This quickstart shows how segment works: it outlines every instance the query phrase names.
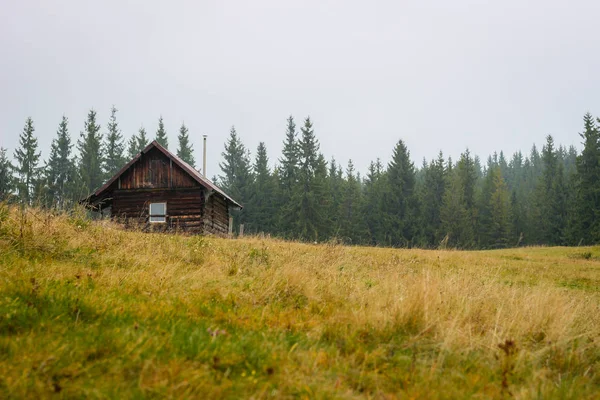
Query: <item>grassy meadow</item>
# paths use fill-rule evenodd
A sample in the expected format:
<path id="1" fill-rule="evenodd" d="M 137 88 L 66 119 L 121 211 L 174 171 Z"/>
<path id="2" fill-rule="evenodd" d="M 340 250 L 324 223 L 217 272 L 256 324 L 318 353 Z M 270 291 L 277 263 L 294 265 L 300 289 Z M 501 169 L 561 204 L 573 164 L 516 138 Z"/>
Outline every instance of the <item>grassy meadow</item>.
<path id="1" fill-rule="evenodd" d="M 232 240 L 123 231 L 109 222 L 92 222 L 79 215 L 54 215 L 34 209 L 23 211 L 0 204 L 0 398 L 312 398 L 435 399 L 441 398 L 600 399 L 600 248 L 524 248 L 494 251 L 410 250 L 340 246 L 336 243 L 312 245 L 256 237 Z"/>

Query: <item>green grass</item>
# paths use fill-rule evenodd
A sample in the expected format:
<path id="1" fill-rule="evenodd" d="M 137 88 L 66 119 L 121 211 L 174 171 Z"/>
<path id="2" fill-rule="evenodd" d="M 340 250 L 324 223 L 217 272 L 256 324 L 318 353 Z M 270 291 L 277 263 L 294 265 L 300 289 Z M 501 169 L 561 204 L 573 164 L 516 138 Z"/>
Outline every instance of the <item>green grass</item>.
<path id="1" fill-rule="evenodd" d="M 478 252 L 403 250 L 301 244 L 255 238 L 235 240 L 126 232 L 109 223 L 91 223 L 81 216 L 56 216 L 35 210 L 21 213 L 0 204 L 0 398 L 8 398 L 378 398 L 562 398 L 600 398 L 600 273 L 599 248 L 527 248 Z"/>

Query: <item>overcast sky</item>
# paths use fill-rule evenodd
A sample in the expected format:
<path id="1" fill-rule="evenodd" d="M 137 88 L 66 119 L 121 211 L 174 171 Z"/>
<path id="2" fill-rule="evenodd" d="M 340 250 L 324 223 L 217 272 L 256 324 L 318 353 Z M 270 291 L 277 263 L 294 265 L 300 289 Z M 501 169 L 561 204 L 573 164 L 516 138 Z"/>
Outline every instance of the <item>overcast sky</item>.
<path id="1" fill-rule="evenodd" d="M 201 162 L 201 135 L 209 135 L 208 176 L 218 173 L 218 161 L 231 126 L 235 126 L 244 143 L 254 152 L 259 141 L 265 141 L 272 161 L 279 157 L 287 118 L 291 113 L 299 124 L 309 114 L 326 158 L 333 156 L 344 165 L 352 157 L 361 173 L 377 156 L 388 162 L 393 145 L 402 138 L 407 144 L 415 163 L 435 157 L 439 150 L 456 158 L 466 147 L 483 158 L 495 150 L 529 150 L 533 142 L 541 144 L 549 133 L 560 143 L 579 147 L 582 116 L 587 111 L 600 116 L 600 65 L 599 38 L 600 2 L 591 0 L 416 1 L 296 1 L 274 0 L 232 1 L 0 0 L 0 145 L 13 153 L 27 116 L 33 117 L 44 158 L 62 115 L 68 116 L 74 141 L 79 135 L 89 108 L 97 109 L 104 132 L 111 105 L 117 105 L 120 127 L 127 138 L 143 125 L 153 138 L 159 115 L 164 117 L 172 150 L 182 121 L 190 128 L 198 166 Z"/>

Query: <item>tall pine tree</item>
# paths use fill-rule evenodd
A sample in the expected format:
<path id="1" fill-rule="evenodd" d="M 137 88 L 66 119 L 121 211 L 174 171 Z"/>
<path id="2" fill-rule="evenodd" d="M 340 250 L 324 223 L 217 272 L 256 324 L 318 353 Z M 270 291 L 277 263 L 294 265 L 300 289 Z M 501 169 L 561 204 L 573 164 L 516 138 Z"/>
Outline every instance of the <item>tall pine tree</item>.
<path id="1" fill-rule="evenodd" d="M 584 130 L 580 135 L 583 140 L 583 150 L 577 159 L 576 192 L 576 226 L 574 235 L 576 243 L 590 244 L 600 242 L 600 131 L 591 114 L 587 113 L 584 117 Z"/>
<path id="2" fill-rule="evenodd" d="M 232 127 L 222 155 L 224 161 L 218 164 L 223 172 L 219 180 L 224 189 L 235 199 L 242 204 L 251 201 L 252 192 L 251 190 L 252 182 L 251 165 L 248 151 L 239 138 L 234 126 Z M 245 208 L 241 210 L 234 210 L 232 214 L 236 228 L 241 224 L 245 223 L 249 209 Z"/>
<path id="3" fill-rule="evenodd" d="M 323 239 L 323 233 L 326 228 L 326 218 L 324 206 L 324 183 L 323 169 L 326 176 L 326 161 L 320 159 L 319 148 L 319 143 L 315 136 L 312 123 L 309 117 L 307 117 L 301 130 L 301 138 L 298 145 L 299 149 L 299 157 L 298 182 L 293 193 L 292 203 L 294 207 L 292 215 L 296 215 L 296 233 L 297 237 L 307 240 L 319 240 Z"/>
<path id="4" fill-rule="evenodd" d="M 0 201 L 9 199 L 12 194 L 14 190 L 14 186 L 13 167 L 6 153 L 6 149 L 0 147 Z"/>
<path id="5" fill-rule="evenodd" d="M 298 179 L 298 166 L 299 149 L 295 123 L 293 117 L 289 116 L 287 120 L 286 136 L 283 145 L 282 155 L 279 161 L 280 165 L 278 174 L 279 180 L 279 192 L 280 196 L 277 200 L 278 214 L 278 231 L 284 236 L 294 236 L 297 208 L 292 202 L 292 198 Z"/>
<path id="6" fill-rule="evenodd" d="M 396 145 L 393 151 L 392 159 L 388 166 L 387 175 L 389 190 L 388 196 L 386 199 L 386 226 L 390 236 L 390 244 L 394 246 L 407 247 L 412 246 L 417 233 L 418 209 L 417 199 L 415 191 L 415 170 L 414 165 L 410 159 L 410 154 L 404 142 L 401 139 Z"/>
<path id="7" fill-rule="evenodd" d="M 105 137 L 106 141 L 104 146 L 105 152 L 105 156 L 103 162 L 103 168 L 105 176 L 105 179 L 108 179 L 121 169 L 126 162 L 124 155 L 125 147 L 123 140 L 123 136 L 120 129 L 116 117 L 117 109 L 113 106 L 111 109 L 111 114 L 108 125 L 107 124 L 108 131 Z"/>
<path id="8" fill-rule="evenodd" d="M 179 145 L 177 151 L 177 156 L 190 165 L 195 168 L 195 160 L 193 154 L 193 149 L 191 144 L 189 138 L 188 130 L 184 123 L 182 123 L 179 133 L 178 138 L 178 143 Z"/>
<path id="9" fill-rule="evenodd" d="M 493 248 L 506 248 L 509 244 L 511 230 L 510 227 L 510 203 L 508 187 L 502 176 L 502 165 L 500 164 L 488 172 L 493 176 L 493 190 L 489 200 L 491 213 L 489 233 L 489 245 Z"/>
<path id="10" fill-rule="evenodd" d="M 275 212 L 274 207 L 276 183 L 269 169 L 268 162 L 267 150 L 264 142 L 260 142 L 257 148 L 255 162 L 253 167 L 254 175 L 253 194 L 251 201 L 248 205 L 250 222 L 248 227 L 248 231 L 257 233 L 262 232 L 271 232 L 275 229 L 274 225 L 275 221 Z"/>
<path id="11" fill-rule="evenodd" d="M 447 173 L 443 153 L 440 151 L 437 159 L 428 165 L 424 175 L 424 181 L 421 192 L 421 200 L 422 204 L 421 221 L 423 240 L 423 245 L 428 246 L 437 246 L 445 235 L 441 228 L 442 223 L 441 218 L 441 210 L 447 183 L 446 178 Z"/>
<path id="12" fill-rule="evenodd" d="M 365 221 L 366 235 L 365 242 L 371 245 L 384 244 L 386 233 L 382 222 L 384 217 L 383 200 L 385 187 L 384 185 L 386 180 L 384 176 L 383 166 L 380 159 L 377 159 L 376 162 L 371 162 L 368 171 L 365 182 L 364 189 L 363 203 L 361 208 Z"/>
<path id="13" fill-rule="evenodd" d="M 160 115 L 158 123 L 158 127 L 155 140 L 161 145 L 166 148 L 168 148 L 168 138 L 166 130 L 164 124 L 163 117 L 161 116 Z"/>
<path id="14" fill-rule="evenodd" d="M 72 155 L 72 147 L 70 135 L 68 129 L 68 120 L 66 116 L 63 116 L 58 128 L 55 139 L 52 141 L 50 153 L 45 170 L 45 180 L 47 192 L 47 204 L 54 206 L 60 209 L 66 209 L 75 199 L 75 195 L 77 176 L 75 165 Z"/>
<path id="15" fill-rule="evenodd" d="M 362 196 L 360 183 L 357 177 L 352 160 L 349 160 L 346 170 L 346 179 L 343 183 L 342 201 L 340 203 L 340 217 L 339 221 L 340 225 L 340 235 L 345 242 L 356 244 L 363 242 L 366 238 L 367 229 L 360 207 L 362 203 Z"/>
<path id="16" fill-rule="evenodd" d="M 102 143 L 102 135 L 100 132 L 101 127 L 96 120 L 97 113 L 93 109 L 89 111 L 84 127 L 84 131 L 81 134 L 77 144 L 77 148 L 79 153 L 78 167 L 78 171 L 81 181 L 81 191 L 79 195 L 84 196 L 92 192 L 103 184 L 104 177 L 102 166 L 104 158 L 104 153 Z"/>
<path id="17" fill-rule="evenodd" d="M 140 127 L 137 135 L 132 135 L 128 143 L 128 154 L 130 160 L 143 150 L 148 144 L 148 140 L 144 126 Z"/>
<path id="18" fill-rule="evenodd" d="M 548 135 L 546 142 L 542 150 L 542 154 L 543 172 L 536 188 L 535 204 L 537 205 L 535 215 L 540 227 L 537 239 L 539 244 L 558 245 L 563 244 L 565 238 L 566 216 L 566 198 L 564 178 L 564 166 L 559 160 L 559 156 L 554 144 L 552 136 Z"/>
<path id="19" fill-rule="evenodd" d="M 24 204 L 31 204 L 38 191 L 40 183 L 40 170 L 39 163 L 41 152 L 38 152 L 38 142 L 34 134 L 35 129 L 31 118 L 27 118 L 24 129 L 19 138 L 19 148 L 16 149 L 14 156 L 16 160 L 16 170 L 18 178 L 17 186 L 19 197 Z"/>

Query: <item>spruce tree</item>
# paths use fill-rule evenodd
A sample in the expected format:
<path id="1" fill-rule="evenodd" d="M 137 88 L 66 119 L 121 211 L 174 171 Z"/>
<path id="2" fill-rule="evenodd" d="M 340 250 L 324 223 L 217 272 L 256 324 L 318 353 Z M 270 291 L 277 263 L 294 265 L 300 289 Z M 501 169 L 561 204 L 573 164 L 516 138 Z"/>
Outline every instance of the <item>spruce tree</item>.
<path id="1" fill-rule="evenodd" d="M 40 183 L 40 170 L 39 163 L 41 152 L 38 152 L 38 142 L 34 134 L 35 129 L 31 118 L 27 118 L 24 129 L 19 138 L 19 148 L 16 149 L 14 155 L 16 162 L 16 170 L 18 178 L 17 187 L 20 200 L 25 204 L 31 205 L 38 191 Z"/>
<path id="2" fill-rule="evenodd" d="M 510 235 L 510 204 L 508 188 L 502 176 L 502 165 L 495 166 L 489 173 L 493 176 L 493 191 L 489 200 L 490 204 L 491 216 L 488 229 L 490 242 L 487 244 L 493 248 L 504 248 L 509 245 Z"/>
<path id="3" fill-rule="evenodd" d="M 437 246 L 445 235 L 441 228 L 442 223 L 441 218 L 441 209 L 443 204 L 444 194 L 447 186 L 446 177 L 447 173 L 443 153 L 440 151 L 437 159 L 429 164 L 424 172 L 424 181 L 422 187 L 421 200 L 422 204 L 421 221 L 423 240 L 423 245 L 428 246 Z"/>
<path id="4" fill-rule="evenodd" d="M 0 147 L 0 202 L 9 199 L 12 194 L 14 190 L 14 186 L 13 167 L 6 153 L 8 151 L 5 149 Z"/>
<path id="5" fill-rule="evenodd" d="M 365 243 L 372 245 L 384 244 L 386 233 L 383 224 L 384 215 L 383 202 L 385 176 L 384 178 L 383 166 L 380 159 L 377 159 L 376 162 L 371 162 L 369 166 L 368 172 L 365 180 L 363 201 L 361 214 L 364 216 L 366 233 Z"/>
<path id="6" fill-rule="evenodd" d="M 462 193 L 462 199 L 465 212 L 464 231 L 461 236 L 462 241 L 461 245 L 466 248 L 473 248 L 476 244 L 475 235 L 477 231 L 477 215 L 476 192 L 476 187 L 479 175 L 475 161 L 468 148 L 461 156 L 457 164 L 456 169 Z"/>
<path id="7" fill-rule="evenodd" d="M 302 134 L 299 143 L 299 159 L 298 182 L 295 188 L 292 203 L 295 206 L 293 214 L 297 216 L 296 225 L 296 232 L 299 238 L 307 240 L 318 240 L 323 239 L 323 231 L 325 227 L 326 216 L 324 214 L 324 205 L 322 202 L 324 187 L 323 166 L 326 174 L 326 161 L 324 166 L 319 154 L 319 144 L 314 134 L 313 126 L 309 117 L 307 117 L 301 130 Z"/>
<path id="8" fill-rule="evenodd" d="M 168 148 L 168 139 L 167 132 L 166 132 L 162 116 L 160 116 L 159 119 L 158 123 L 158 127 L 155 140 L 161 145 L 166 148 Z"/>
<path id="9" fill-rule="evenodd" d="M 127 146 L 127 155 L 129 160 L 133 158 L 138 153 L 137 148 L 137 138 L 135 134 L 129 138 Z"/>
<path id="10" fill-rule="evenodd" d="M 239 168 L 240 168 L 240 162 L 246 152 L 245 146 L 243 144 L 240 140 L 234 127 L 232 127 L 230 131 L 230 135 L 226 143 L 224 152 L 222 152 L 223 162 L 219 163 L 219 166 L 223 174 L 219 176 L 219 181 L 225 190 L 227 190 L 232 195 L 237 194 L 233 192 L 239 189 L 235 187 L 235 186 Z"/>
<path id="11" fill-rule="evenodd" d="M 346 170 L 346 179 L 343 183 L 343 196 L 340 205 L 340 235 L 344 241 L 354 244 L 362 243 L 365 239 L 366 233 L 366 228 L 360 207 L 362 200 L 360 183 L 356 175 L 353 162 L 349 160 Z"/>
<path id="12" fill-rule="evenodd" d="M 564 178 L 564 167 L 562 162 L 559 162 L 559 156 L 554 144 L 552 136 L 548 135 L 547 139 L 542 151 L 543 172 L 536 189 L 536 196 L 535 200 L 536 208 L 534 220 L 539 221 L 540 229 L 537 243 L 551 245 L 558 245 L 563 244 L 565 238 L 566 218 L 566 190 Z"/>
<path id="13" fill-rule="evenodd" d="M 132 135 L 128 143 L 128 154 L 130 160 L 143 150 L 148 144 L 148 140 L 145 129 L 143 126 L 139 128 L 137 135 Z"/>
<path id="14" fill-rule="evenodd" d="M 275 196 L 275 187 L 276 183 L 269 169 L 268 162 L 267 150 L 264 142 L 260 142 L 258 146 L 255 161 L 253 168 L 254 172 L 254 180 L 252 201 L 248 206 L 250 215 L 248 217 L 251 221 L 248 227 L 249 231 L 257 233 L 262 232 L 270 232 L 274 230 L 275 216 L 274 204 Z"/>
<path id="15" fill-rule="evenodd" d="M 389 192 L 386 201 L 386 228 L 389 232 L 391 241 L 389 244 L 402 247 L 409 247 L 413 245 L 413 241 L 417 235 L 418 209 L 417 199 L 415 191 L 415 170 L 414 165 L 410 159 L 410 154 L 404 142 L 401 139 L 396 145 L 393 151 L 392 159 L 388 166 L 387 173 L 387 177 L 389 188 Z"/>
<path id="16" fill-rule="evenodd" d="M 444 193 L 442 208 L 440 211 L 440 215 L 444 237 L 440 243 L 440 247 L 469 248 L 473 246 L 473 234 L 470 216 L 465 204 L 464 197 L 464 189 L 460 177 L 456 168 L 449 174 L 448 185 Z"/>
<path id="17" fill-rule="evenodd" d="M 498 158 L 495 153 L 493 157 L 488 157 L 487 166 L 480 186 L 478 198 L 478 236 L 477 243 L 480 248 L 489 248 L 493 246 L 495 242 L 492 230 L 493 209 L 492 202 L 492 197 L 496 187 L 495 178 L 496 180 L 496 170 L 500 169 Z"/>
<path id="18" fill-rule="evenodd" d="M 344 196 L 344 184 L 345 184 L 342 173 L 342 168 L 338 165 L 333 157 L 329 163 L 328 179 L 329 183 L 328 183 L 330 198 L 329 210 L 326 211 L 331 221 L 331 231 L 334 236 L 340 234 L 339 230 L 342 223 L 342 209 L 341 207 Z"/>
<path id="19" fill-rule="evenodd" d="M 178 137 L 178 142 L 179 144 L 177 152 L 177 156 L 190 165 L 195 168 L 195 160 L 193 154 L 193 149 L 191 144 L 189 138 L 188 130 L 184 123 L 182 123 Z"/>
<path id="20" fill-rule="evenodd" d="M 328 212 L 331 208 L 331 190 L 329 186 L 329 182 L 327 173 L 328 168 L 328 164 L 323 154 L 319 153 L 317 159 L 312 190 L 314 199 L 319 208 L 321 219 L 316 221 L 315 225 L 317 228 L 317 236 L 319 240 L 324 241 L 331 237 L 333 233 L 333 221 L 332 217 Z"/>
<path id="21" fill-rule="evenodd" d="M 278 212 L 278 231 L 285 236 L 291 236 L 294 231 L 297 218 L 297 208 L 292 202 L 292 198 L 298 179 L 298 170 L 299 150 L 295 123 L 293 117 L 289 116 L 287 120 L 286 136 L 283 145 L 282 155 L 279 161 L 280 165 L 278 169 L 279 183 L 279 191 L 280 195 L 277 202 Z"/>
<path id="22" fill-rule="evenodd" d="M 96 120 L 97 113 L 93 110 L 90 110 L 84 126 L 84 130 L 81 134 L 77 144 L 77 148 L 79 153 L 78 167 L 78 171 L 81 181 L 81 191 L 80 195 L 84 196 L 92 192 L 101 186 L 104 180 L 104 175 L 102 169 L 104 157 L 102 142 L 102 135 L 100 132 L 101 127 Z"/>
<path id="23" fill-rule="evenodd" d="M 584 117 L 584 130 L 580 135 L 583 140 L 583 150 L 577 159 L 576 172 L 577 170 L 576 181 L 576 227 L 573 235 L 577 243 L 592 244 L 600 242 L 600 131 L 591 114 L 587 113 Z"/>
<path id="24" fill-rule="evenodd" d="M 75 163 L 72 157 L 72 149 L 71 138 L 68 129 L 68 120 L 66 116 L 63 116 L 58 128 L 55 139 L 53 139 L 51 146 L 50 155 L 45 168 L 45 181 L 47 188 L 47 205 L 55 206 L 60 209 L 66 209 L 72 202 L 76 200 L 75 195 L 77 177 Z"/>
<path id="25" fill-rule="evenodd" d="M 225 149 L 222 155 L 224 161 L 218 164 L 224 174 L 218 178 L 225 191 L 235 199 L 242 204 L 252 201 L 252 193 L 251 189 L 253 177 L 251 171 L 251 167 L 249 153 L 244 145 L 239 138 L 234 126 L 230 131 L 230 136 L 225 145 Z M 241 224 L 246 222 L 246 217 L 249 211 L 247 207 L 241 210 L 234 210 L 232 214 L 236 228 Z"/>
<path id="26" fill-rule="evenodd" d="M 509 244 L 517 246 L 524 244 L 525 220 L 523 206 L 519 198 L 516 190 L 513 190 L 511 196 L 510 202 L 511 218 L 511 230 L 510 237 L 515 241 L 509 241 Z"/>
<path id="27" fill-rule="evenodd" d="M 123 136 L 118 124 L 116 117 L 117 109 L 113 106 L 111 109 L 111 114 L 108 125 L 107 124 L 108 131 L 105 137 L 106 141 L 104 146 L 105 152 L 105 156 L 103 162 L 103 168 L 106 180 L 110 178 L 124 166 L 126 162 L 125 156 L 124 158 L 125 146 L 123 140 Z"/>

